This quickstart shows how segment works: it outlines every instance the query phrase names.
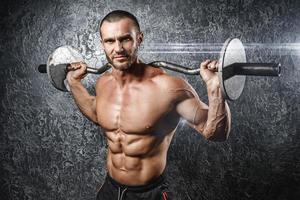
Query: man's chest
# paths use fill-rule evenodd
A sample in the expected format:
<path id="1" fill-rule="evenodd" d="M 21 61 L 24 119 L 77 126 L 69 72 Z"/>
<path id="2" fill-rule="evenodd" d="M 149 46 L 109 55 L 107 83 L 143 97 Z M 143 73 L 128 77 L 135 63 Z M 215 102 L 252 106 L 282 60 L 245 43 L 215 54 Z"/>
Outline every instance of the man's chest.
<path id="1" fill-rule="evenodd" d="M 173 98 L 159 89 L 159 88 L 151 86 L 135 87 L 129 87 L 124 89 L 114 88 L 105 88 L 97 97 L 97 114 L 98 122 L 102 127 L 108 131 L 121 130 L 128 133 L 143 133 L 154 128 L 165 120 L 169 113 L 173 112 L 174 107 Z"/>

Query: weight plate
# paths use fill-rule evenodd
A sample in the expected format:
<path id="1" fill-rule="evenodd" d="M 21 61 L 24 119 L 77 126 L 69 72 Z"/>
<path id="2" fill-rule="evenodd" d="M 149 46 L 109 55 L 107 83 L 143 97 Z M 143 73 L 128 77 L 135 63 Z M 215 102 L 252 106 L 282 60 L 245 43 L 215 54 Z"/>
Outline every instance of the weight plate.
<path id="1" fill-rule="evenodd" d="M 241 94 L 243 90 L 245 84 L 246 76 L 240 75 L 236 75 L 225 80 L 223 72 L 225 69 L 226 71 L 226 67 L 234 63 L 245 63 L 246 61 L 246 56 L 244 47 L 242 43 L 239 39 L 235 38 L 231 39 L 227 39 L 222 48 L 220 55 L 218 70 L 219 79 L 221 87 L 222 93 L 225 99 L 232 100 L 236 100 Z"/>
<path id="2" fill-rule="evenodd" d="M 67 73 L 66 68 L 67 64 L 72 63 L 79 62 L 83 62 L 84 60 L 83 56 L 82 56 L 78 50 L 70 46 L 66 45 L 64 46 L 59 47 L 48 57 L 47 64 L 47 73 L 50 80 L 54 87 L 62 91 L 69 91 L 66 79 L 66 75 Z"/>

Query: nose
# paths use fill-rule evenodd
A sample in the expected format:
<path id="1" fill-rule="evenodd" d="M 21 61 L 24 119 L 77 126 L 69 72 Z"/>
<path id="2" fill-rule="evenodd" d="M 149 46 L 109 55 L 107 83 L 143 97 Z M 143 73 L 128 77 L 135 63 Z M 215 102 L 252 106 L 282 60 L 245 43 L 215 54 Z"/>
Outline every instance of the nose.
<path id="1" fill-rule="evenodd" d="M 117 53 L 121 53 L 123 50 L 123 46 L 121 42 L 119 41 L 118 40 L 115 44 L 115 52 Z"/>

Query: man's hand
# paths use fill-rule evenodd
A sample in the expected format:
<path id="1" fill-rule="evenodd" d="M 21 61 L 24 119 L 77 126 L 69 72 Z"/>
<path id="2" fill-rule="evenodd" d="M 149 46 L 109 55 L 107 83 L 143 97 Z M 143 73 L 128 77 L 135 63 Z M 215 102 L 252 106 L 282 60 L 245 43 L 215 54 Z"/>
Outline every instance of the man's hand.
<path id="1" fill-rule="evenodd" d="M 70 63 L 72 64 L 68 65 L 67 70 L 68 70 L 67 77 L 66 77 L 69 84 L 70 84 L 75 81 L 80 82 L 87 74 L 87 65 L 85 63 L 81 62 L 78 62 L 74 63 Z"/>
<path id="2" fill-rule="evenodd" d="M 207 61 L 202 62 L 200 66 L 200 74 L 203 80 L 206 84 L 207 86 L 210 85 L 212 87 L 219 87 L 219 81 L 218 76 L 216 72 L 218 71 L 218 61 L 214 60 L 213 61 L 209 60 L 205 60 Z"/>

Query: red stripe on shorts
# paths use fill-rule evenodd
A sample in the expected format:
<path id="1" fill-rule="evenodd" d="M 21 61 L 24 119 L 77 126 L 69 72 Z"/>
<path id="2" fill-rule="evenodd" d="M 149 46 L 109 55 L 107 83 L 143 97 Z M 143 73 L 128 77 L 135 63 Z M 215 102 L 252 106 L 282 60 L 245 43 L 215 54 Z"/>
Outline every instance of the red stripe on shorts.
<path id="1" fill-rule="evenodd" d="M 163 200 L 167 200 L 167 192 L 163 192 Z"/>

